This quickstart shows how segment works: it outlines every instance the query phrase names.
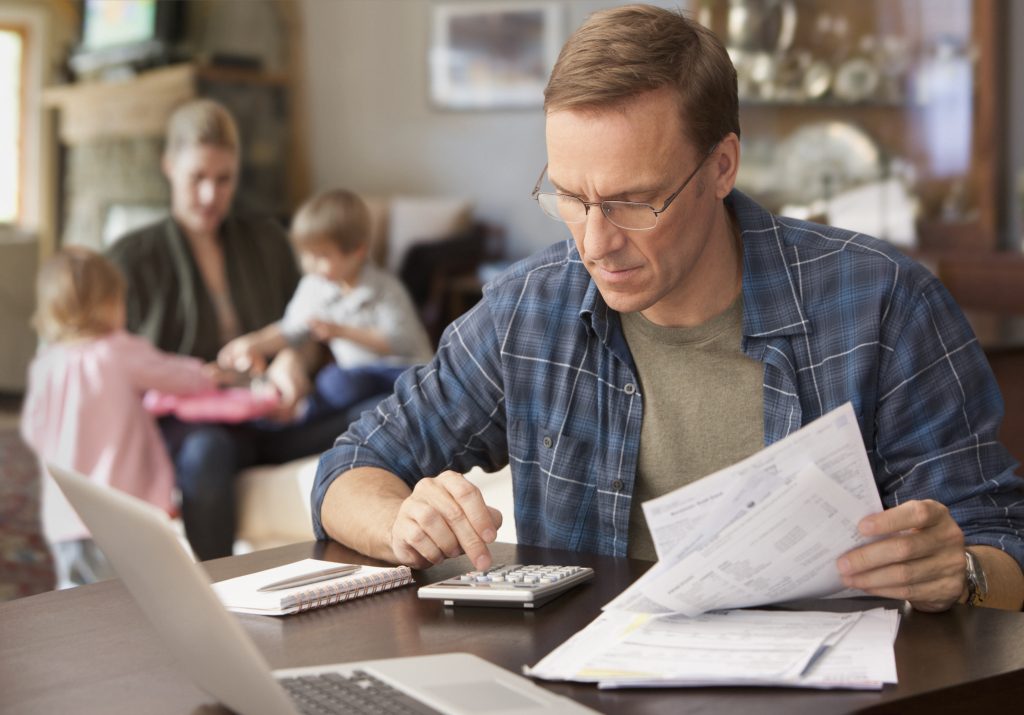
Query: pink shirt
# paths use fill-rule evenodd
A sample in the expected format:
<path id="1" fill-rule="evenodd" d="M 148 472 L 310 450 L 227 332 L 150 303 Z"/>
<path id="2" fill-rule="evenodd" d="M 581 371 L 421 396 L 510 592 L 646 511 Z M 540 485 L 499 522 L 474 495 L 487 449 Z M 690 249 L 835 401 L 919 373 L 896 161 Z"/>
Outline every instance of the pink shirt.
<path id="1" fill-rule="evenodd" d="M 99 338 L 44 347 L 30 365 L 28 389 L 23 408 L 21 430 L 24 439 L 42 461 L 83 472 L 96 482 L 106 484 L 145 500 L 170 513 L 173 509 L 174 471 L 154 418 L 143 409 L 142 396 L 148 388 L 170 393 L 190 393 L 213 389 L 214 383 L 201 373 L 201 360 L 160 352 L 144 339 L 120 330 Z M 50 543 L 89 537 L 89 533 L 44 468 L 42 499 L 43 532 Z"/>

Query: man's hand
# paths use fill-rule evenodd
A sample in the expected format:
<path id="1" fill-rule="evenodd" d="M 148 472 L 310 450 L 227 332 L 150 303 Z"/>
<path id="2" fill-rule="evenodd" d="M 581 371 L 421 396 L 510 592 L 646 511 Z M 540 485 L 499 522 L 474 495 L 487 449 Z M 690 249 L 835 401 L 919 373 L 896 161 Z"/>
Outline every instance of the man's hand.
<path id="1" fill-rule="evenodd" d="M 411 495 L 402 502 L 391 530 L 391 549 L 398 561 L 417 568 L 424 568 L 465 553 L 479 571 L 491 566 L 491 557 L 486 545 L 494 541 L 503 518 L 499 511 L 486 505 L 478 488 L 460 474 L 449 470 L 434 478 L 421 479 L 416 485 Z"/>
<path id="2" fill-rule="evenodd" d="M 963 533 L 944 505 L 933 500 L 907 501 L 897 507 L 863 518 L 859 524 L 860 533 L 869 537 L 882 537 L 876 542 L 854 549 L 838 559 L 837 566 L 846 586 L 861 589 L 873 595 L 908 600 L 916 609 L 924 611 L 943 611 L 959 600 L 965 590 L 966 578 Z"/>

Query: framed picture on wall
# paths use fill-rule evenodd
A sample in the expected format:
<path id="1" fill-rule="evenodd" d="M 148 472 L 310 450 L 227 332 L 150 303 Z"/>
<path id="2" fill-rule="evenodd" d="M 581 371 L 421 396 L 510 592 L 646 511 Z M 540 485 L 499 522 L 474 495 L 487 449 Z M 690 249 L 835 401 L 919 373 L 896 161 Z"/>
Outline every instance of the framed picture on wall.
<path id="1" fill-rule="evenodd" d="M 449 109 L 484 109 L 540 107 L 543 102 L 543 90 L 561 45 L 561 8 L 558 2 L 496 1 L 436 3 L 432 9 L 432 40 L 429 59 L 431 100 L 437 106 Z"/>

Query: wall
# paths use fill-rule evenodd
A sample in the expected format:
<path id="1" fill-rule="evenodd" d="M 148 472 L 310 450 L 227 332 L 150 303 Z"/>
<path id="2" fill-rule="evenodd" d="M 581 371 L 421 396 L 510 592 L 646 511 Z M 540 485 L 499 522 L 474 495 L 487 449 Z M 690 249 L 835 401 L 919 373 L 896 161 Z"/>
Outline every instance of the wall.
<path id="1" fill-rule="evenodd" d="M 30 326 L 30 317 L 34 309 L 34 279 L 38 264 L 38 244 L 34 241 L 0 241 L 0 393 L 19 394 L 24 390 L 29 362 L 36 348 L 36 338 Z"/>
<path id="2" fill-rule="evenodd" d="M 36 347 L 35 335 L 28 325 L 34 306 L 33 284 L 38 262 L 40 240 L 46 246 L 53 240 L 52 216 L 54 201 L 53 156 L 45 140 L 53 128 L 41 104 L 41 93 L 44 86 L 54 81 L 65 48 L 71 41 L 75 21 L 70 3 L 64 0 L 3 0 L 0 4 L 0 21 L 25 27 L 29 34 L 30 54 L 26 68 L 24 95 L 28 110 L 23 145 L 26 166 L 22 222 L 20 226 L 0 225 L 0 393 L 19 393 L 24 389 L 27 367 Z"/>
<path id="3" fill-rule="evenodd" d="M 422 0 L 303 0 L 304 25 L 311 133 L 313 187 L 317 189 L 343 184 L 364 193 L 457 194 L 475 198 L 480 214 L 505 226 L 511 253 L 522 256 L 566 235 L 565 230 L 541 216 L 528 194 L 545 159 L 542 110 L 453 112 L 429 107 L 427 64 L 432 4 Z M 1002 245 L 1019 249 L 1024 228 L 1024 184 L 1024 143 L 1024 58 L 1024 43 L 1012 41 L 1024 35 L 1024 3 L 1009 3 L 1010 22 L 1006 58 L 1010 69 L 1007 84 L 1011 113 L 1006 125 L 1009 143 L 1003 175 L 1003 202 L 1010 209 Z M 558 0 L 564 16 L 563 36 L 567 36 L 592 10 L 620 3 L 595 0 Z M 697 0 L 657 3 L 695 8 Z"/>
<path id="4" fill-rule="evenodd" d="M 55 81 L 65 48 L 70 44 L 74 26 L 74 18 L 67 0 L 3 0 L 0 4 L 0 22 L 22 27 L 27 31 L 29 54 L 25 68 L 23 94 L 27 110 L 22 145 L 25 167 L 21 224 L 18 231 L 11 231 L 12 227 L 0 225 L 0 240 L 23 240 L 25 232 L 48 241 L 53 228 L 50 219 L 52 212 L 52 167 L 53 157 L 46 140 L 52 130 L 48 115 L 42 108 L 41 97 L 43 87 Z"/>
<path id="5" fill-rule="evenodd" d="M 433 108 L 429 105 L 427 56 L 430 42 L 431 3 L 415 0 L 344 0 L 337 2 L 304 0 L 303 8 L 311 132 L 313 187 L 318 190 L 331 186 L 345 186 L 368 195 L 454 195 L 474 198 L 479 216 L 505 227 L 508 252 L 518 258 L 569 235 L 566 230 L 542 215 L 529 194 L 545 162 L 544 119 L 541 109 L 457 112 Z M 620 2 L 557 2 L 564 12 L 563 39 L 593 10 Z"/>

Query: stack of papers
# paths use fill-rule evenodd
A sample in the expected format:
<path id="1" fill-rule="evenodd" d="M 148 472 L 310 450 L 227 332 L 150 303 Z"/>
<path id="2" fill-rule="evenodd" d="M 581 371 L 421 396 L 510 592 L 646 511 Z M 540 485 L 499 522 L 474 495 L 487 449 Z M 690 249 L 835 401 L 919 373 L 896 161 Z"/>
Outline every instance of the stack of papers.
<path id="1" fill-rule="evenodd" d="M 834 563 L 842 554 L 869 541 L 856 530 L 860 518 L 883 510 L 852 406 L 848 402 L 781 441 L 740 462 L 675 491 L 642 505 L 659 559 L 656 565 L 605 608 L 646 613 L 681 613 L 692 616 L 711 610 L 748 607 L 790 600 L 836 595 L 859 595 L 845 590 Z"/>
<path id="2" fill-rule="evenodd" d="M 540 679 L 597 683 L 600 688 L 730 686 L 783 686 L 815 688 L 880 689 L 883 684 L 897 682 L 893 646 L 899 623 L 899 612 L 888 608 L 849 613 L 746 610 L 712 612 L 698 616 L 636 614 L 609 610 L 526 672 Z"/>
<path id="3" fill-rule="evenodd" d="M 845 590 L 835 564 L 841 554 L 869 542 L 856 528 L 861 518 L 883 510 L 852 406 L 847 403 L 757 454 L 676 491 L 642 504 L 659 558 L 658 563 L 608 605 L 600 617 L 527 672 L 538 678 L 598 682 L 601 687 L 712 685 L 780 685 L 823 688 L 877 688 L 896 681 L 893 645 L 899 622 L 898 611 L 881 609 L 851 613 L 733 610 L 792 600 L 863 594 Z"/>

